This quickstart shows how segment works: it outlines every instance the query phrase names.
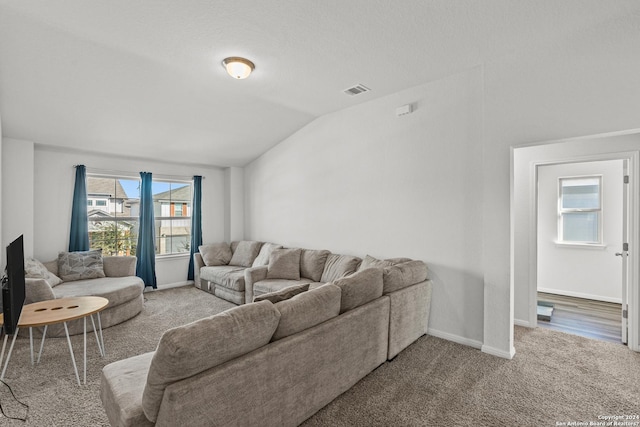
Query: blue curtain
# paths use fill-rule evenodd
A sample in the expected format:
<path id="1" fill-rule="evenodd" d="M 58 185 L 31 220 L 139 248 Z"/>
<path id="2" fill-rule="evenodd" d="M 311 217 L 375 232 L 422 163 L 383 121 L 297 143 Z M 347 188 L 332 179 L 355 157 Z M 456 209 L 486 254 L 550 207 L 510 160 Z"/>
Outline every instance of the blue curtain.
<path id="1" fill-rule="evenodd" d="M 70 228 L 69 251 L 85 251 L 89 250 L 88 220 L 87 203 L 86 168 L 84 165 L 76 165 L 75 183 L 73 197 L 72 211 Z"/>
<path id="2" fill-rule="evenodd" d="M 136 275 L 144 281 L 145 287 L 150 286 L 157 289 L 157 283 L 155 269 L 155 234 L 154 205 L 152 191 L 152 174 L 147 172 L 141 172 L 141 185 L 138 240 L 136 251 L 137 262 L 136 265 Z"/>
<path id="3" fill-rule="evenodd" d="M 188 271 L 188 280 L 194 280 L 194 261 L 193 257 L 199 246 L 202 245 L 202 223 L 201 218 L 202 178 L 201 176 L 193 176 L 193 189 L 194 187 L 193 195 L 191 221 L 191 233 L 190 256 Z"/>

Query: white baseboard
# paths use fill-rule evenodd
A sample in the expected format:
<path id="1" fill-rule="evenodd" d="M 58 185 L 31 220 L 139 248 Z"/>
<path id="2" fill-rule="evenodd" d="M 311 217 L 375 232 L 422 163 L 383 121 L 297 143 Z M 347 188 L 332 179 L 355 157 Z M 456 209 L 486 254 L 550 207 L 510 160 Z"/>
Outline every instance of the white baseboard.
<path id="1" fill-rule="evenodd" d="M 479 349 L 483 348 L 482 347 L 482 342 L 478 341 L 441 331 L 428 328 L 427 334 L 435 337 L 440 338 L 460 344 L 468 346 Z"/>
<path id="2" fill-rule="evenodd" d="M 164 290 L 179 287 L 193 285 L 194 281 L 180 281 L 182 282 L 177 282 L 166 284 L 161 284 L 157 285 L 157 289 L 155 289 L 148 287 L 145 288 L 145 292 Z"/>
<path id="3" fill-rule="evenodd" d="M 531 328 L 533 327 L 530 322 L 526 320 L 514 319 L 514 325 L 519 326 L 521 326 Z"/>
<path id="4" fill-rule="evenodd" d="M 599 301 L 609 302 L 621 304 L 622 301 L 621 298 L 617 298 L 595 295 L 578 292 L 562 290 L 553 289 L 549 288 L 538 287 L 538 292 L 554 294 L 567 296 L 587 299 Z"/>
<path id="5" fill-rule="evenodd" d="M 482 352 L 495 356 L 507 359 L 512 359 L 515 355 L 515 348 L 511 346 L 511 351 L 510 349 L 509 353 L 491 346 L 483 345 L 481 349 Z"/>

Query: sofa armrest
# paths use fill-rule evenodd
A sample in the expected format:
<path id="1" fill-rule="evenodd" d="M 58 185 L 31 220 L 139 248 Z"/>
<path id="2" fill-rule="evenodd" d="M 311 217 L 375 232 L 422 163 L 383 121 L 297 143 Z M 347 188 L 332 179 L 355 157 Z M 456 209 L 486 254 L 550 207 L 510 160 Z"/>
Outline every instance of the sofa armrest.
<path id="1" fill-rule="evenodd" d="M 254 283 L 267 278 L 268 266 L 258 266 L 246 269 L 244 273 L 245 281 L 245 303 L 249 303 L 253 302 L 253 289 Z"/>
<path id="2" fill-rule="evenodd" d="M 209 291 L 209 285 L 208 281 L 200 278 L 200 269 L 205 266 L 205 264 L 200 253 L 195 251 L 193 255 L 194 265 L 194 286 L 205 291 Z"/>
<path id="3" fill-rule="evenodd" d="M 103 266 L 106 277 L 118 277 L 135 276 L 136 272 L 136 256 L 107 256 L 103 258 Z"/>
<path id="4" fill-rule="evenodd" d="M 29 304 L 42 301 L 51 300 L 55 299 L 55 296 L 51 287 L 48 282 L 44 279 L 29 278 L 25 278 L 25 304 Z"/>

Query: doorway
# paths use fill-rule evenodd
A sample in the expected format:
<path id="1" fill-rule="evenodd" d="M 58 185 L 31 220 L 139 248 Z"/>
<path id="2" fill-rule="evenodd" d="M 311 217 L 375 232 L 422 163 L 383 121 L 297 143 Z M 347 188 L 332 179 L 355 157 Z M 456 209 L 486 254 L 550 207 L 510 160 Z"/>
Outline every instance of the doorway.
<path id="1" fill-rule="evenodd" d="M 540 165 L 537 169 L 537 312 L 538 326 L 611 342 L 626 343 L 626 326 L 624 330 L 621 320 L 623 297 L 627 292 L 626 274 L 623 275 L 623 259 L 619 256 L 626 241 L 627 217 L 624 213 L 626 202 L 624 178 L 627 168 L 623 159 L 567 162 Z"/>
<path id="2" fill-rule="evenodd" d="M 512 303 L 514 324 L 527 327 L 537 327 L 537 263 L 537 178 L 538 168 L 548 164 L 590 162 L 604 160 L 628 160 L 630 181 L 627 190 L 628 196 L 629 250 L 624 252 L 624 262 L 628 265 L 627 272 L 629 284 L 627 298 L 628 346 L 632 350 L 640 353 L 640 284 L 637 280 L 640 276 L 640 250 L 634 250 L 640 240 L 640 177 L 637 172 L 640 166 L 640 129 L 574 138 L 522 146 L 512 147 L 511 192 L 511 281 L 513 288 L 513 296 Z"/>

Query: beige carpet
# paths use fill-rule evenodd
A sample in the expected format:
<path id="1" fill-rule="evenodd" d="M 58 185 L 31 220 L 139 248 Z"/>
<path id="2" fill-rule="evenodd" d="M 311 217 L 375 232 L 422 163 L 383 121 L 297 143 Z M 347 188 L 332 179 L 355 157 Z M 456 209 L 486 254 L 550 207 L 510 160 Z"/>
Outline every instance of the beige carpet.
<path id="1" fill-rule="evenodd" d="M 315 426 L 555 426 L 559 423 L 598 422 L 599 416 L 640 414 L 640 355 L 629 351 L 625 346 L 591 340 L 548 330 L 516 328 L 516 357 L 510 361 L 491 356 L 474 349 L 432 337 L 423 337 L 403 352 L 392 362 L 386 363 L 304 423 L 306 427 Z M 88 337 L 88 369 L 86 386 L 76 386 L 65 338 L 47 340 L 41 364 L 30 367 L 28 340 L 19 338 L 5 379 L 19 399 L 30 405 L 27 423 L 0 418 L 0 426 L 108 426 L 99 397 L 100 368 L 107 363 L 154 349 L 162 332 L 168 328 L 219 312 L 233 305 L 191 287 L 148 293 L 144 312 L 124 324 L 105 329 L 106 359 L 99 358 L 93 337 Z M 0 385 L 0 402 L 9 415 L 24 415 L 24 409 L 16 405 L 5 387 Z M 77 360 L 81 366 L 82 336 L 72 337 Z"/>

